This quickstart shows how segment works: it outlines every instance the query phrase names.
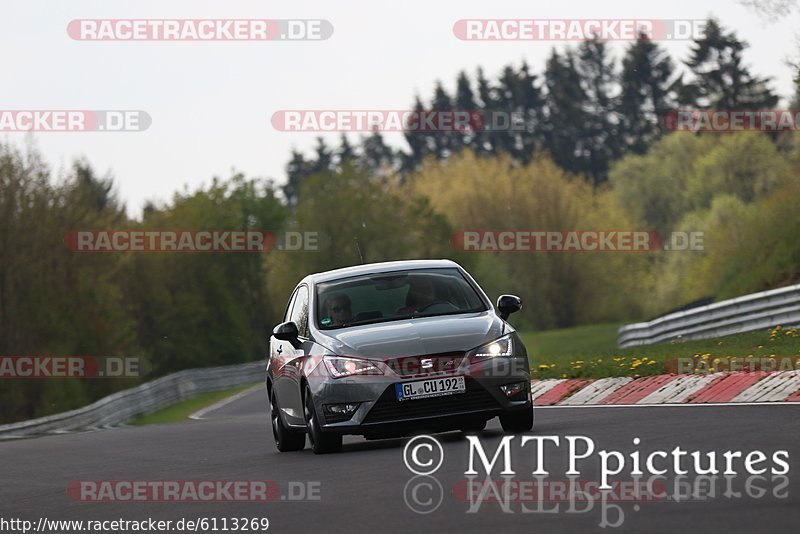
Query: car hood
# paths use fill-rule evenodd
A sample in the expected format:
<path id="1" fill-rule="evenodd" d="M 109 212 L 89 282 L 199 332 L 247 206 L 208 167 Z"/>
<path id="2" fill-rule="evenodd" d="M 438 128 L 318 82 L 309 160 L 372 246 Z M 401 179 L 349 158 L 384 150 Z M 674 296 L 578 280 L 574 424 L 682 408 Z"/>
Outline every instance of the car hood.
<path id="1" fill-rule="evenodd" d="M 489 342 L 513 330 L 492 311 L 478 313 L 420 318 L 385 322 L 368 325 L 363 325 L 337 330 L 316 332 L 319 343 L 336 354 L 386 360 L 400 356 L 427 355 L 455 352 L 464 352 Z"/>

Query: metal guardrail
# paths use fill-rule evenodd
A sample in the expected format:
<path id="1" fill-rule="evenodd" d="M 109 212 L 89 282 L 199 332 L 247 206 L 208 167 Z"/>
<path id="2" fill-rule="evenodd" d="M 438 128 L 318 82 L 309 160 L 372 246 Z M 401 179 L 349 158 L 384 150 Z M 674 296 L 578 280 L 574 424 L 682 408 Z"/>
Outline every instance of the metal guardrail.
<path id="1" fill-rule="evenodd" d="M 264 380 L 265 361 L 257 361 L 249 363 L 220 367 L 185 370 L 162 377 L 130 389 L 117 392 L 79 409 L 44 417 L 0 426 L 0 440 L 17 438 L 48 433 L 60 433 L 109 427 L 125 423 L 140 415 L 152 412 L 200 393 L 229 388 Z"/>
<path id="2" fill-rule="evenodd" d="M 800 284 L 752 294 L 663 316 L 648 322 L 625 325 L 618 330 L 618 346 L 622 348 L 663 342 L 680 339 L 703 339 L 770 328 L 779 325 L 786 327 L 800 325 Z"/>

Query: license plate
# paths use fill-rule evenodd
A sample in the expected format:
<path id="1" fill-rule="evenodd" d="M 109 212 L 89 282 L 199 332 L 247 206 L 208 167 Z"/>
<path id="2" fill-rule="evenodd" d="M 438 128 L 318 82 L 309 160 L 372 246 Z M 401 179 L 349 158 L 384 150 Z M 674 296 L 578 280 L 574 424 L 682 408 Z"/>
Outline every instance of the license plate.
<path id="1" fill-rule="evenodd" d="M 456 376 L 422 380 L 418 381 L 395 384 L 396 393 L 398 401 L 411 400 L 464 393 L 465 391 L 465 382 L 463 376 Z"/>

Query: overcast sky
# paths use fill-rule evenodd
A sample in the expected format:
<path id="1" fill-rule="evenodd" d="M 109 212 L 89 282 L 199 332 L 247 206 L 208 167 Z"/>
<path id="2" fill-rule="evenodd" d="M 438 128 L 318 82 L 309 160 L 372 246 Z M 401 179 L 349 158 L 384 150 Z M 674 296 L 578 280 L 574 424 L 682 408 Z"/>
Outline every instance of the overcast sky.
<path id="1" fill-rule="evenodd" d="M 282 109 L 408 109 L 416 93 L 428 100 L 438 79 L 452 91 L 457 73 L 463 69 L 472 74 L 479 65 L 494 79 L 504 65 L 526 61 L 539 73 L 552 47 L 565 45 L 551 42 L 466 42 L 453 37 L 453 22 L 465 18 L 598 18 L 701 19 L 712 15 L 752 45 L 743 57 L 756 74 L 773 77 L 773 88 L 785 98 L 792 93 L 792 72 L 785 62 L 798 52 L 796 36 L 800 23 L 798 9 L 772 23 L 732 0 L 672 0 L 668 2 L 617 1 L 405 0 L 401 2 L 352 0 L 239 1 L 235 0 L 94 0 L 5 0 L 0 21 L 3 61 L 0 109 L 144 109 L 154 120 L 146 132 L 33 133 L 33 142 L 55 170 L 68 167 L 75 158 L 85 158 L 101 173 L 112 173 L 119 194 L 135 217 L 147 200 L 167 201 L 175 191 L 207 184 L 213 176 L 229 177 L 233 168 L 250 176 L 285 180 L 284 167 L 293 146 L 310 153 L 317 133 L 278 132 L 269 124 L 272 112 Z M 215 18 L 328 19 L 335 29 L 329 40 L 298 42 L 91 42 L 71 40 L 65 31 L 70 20 L 81 18 Z M 664 43 L 674 59 L 685 59 L 689 42 Z M 23 146 L 32 134 L 4 133 L 1 140 Z M 390 141 L 402 146 L 401 134 L 389 134 Z M 613 44 L 617 58 L 626 43 Z M 338 134 L 329 134 L 331 142 L 338 142 Z"/>

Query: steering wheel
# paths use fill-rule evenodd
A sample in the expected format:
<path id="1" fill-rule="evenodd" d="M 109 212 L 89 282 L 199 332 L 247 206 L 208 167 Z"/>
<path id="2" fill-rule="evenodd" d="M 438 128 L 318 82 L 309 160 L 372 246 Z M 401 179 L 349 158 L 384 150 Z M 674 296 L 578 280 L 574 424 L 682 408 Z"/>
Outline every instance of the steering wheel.
<path id="1" fill-rule="evenodd" d="M 428 309 L 436 305 L 442 304 L 446 305 L 455 310 L 458 310 L 458 307 L 452 304 L 451 302 L 443 300 L 438 300 L 430 303 L 422 307 L 417 309 L 415 313 L 423 312 Z"/>

